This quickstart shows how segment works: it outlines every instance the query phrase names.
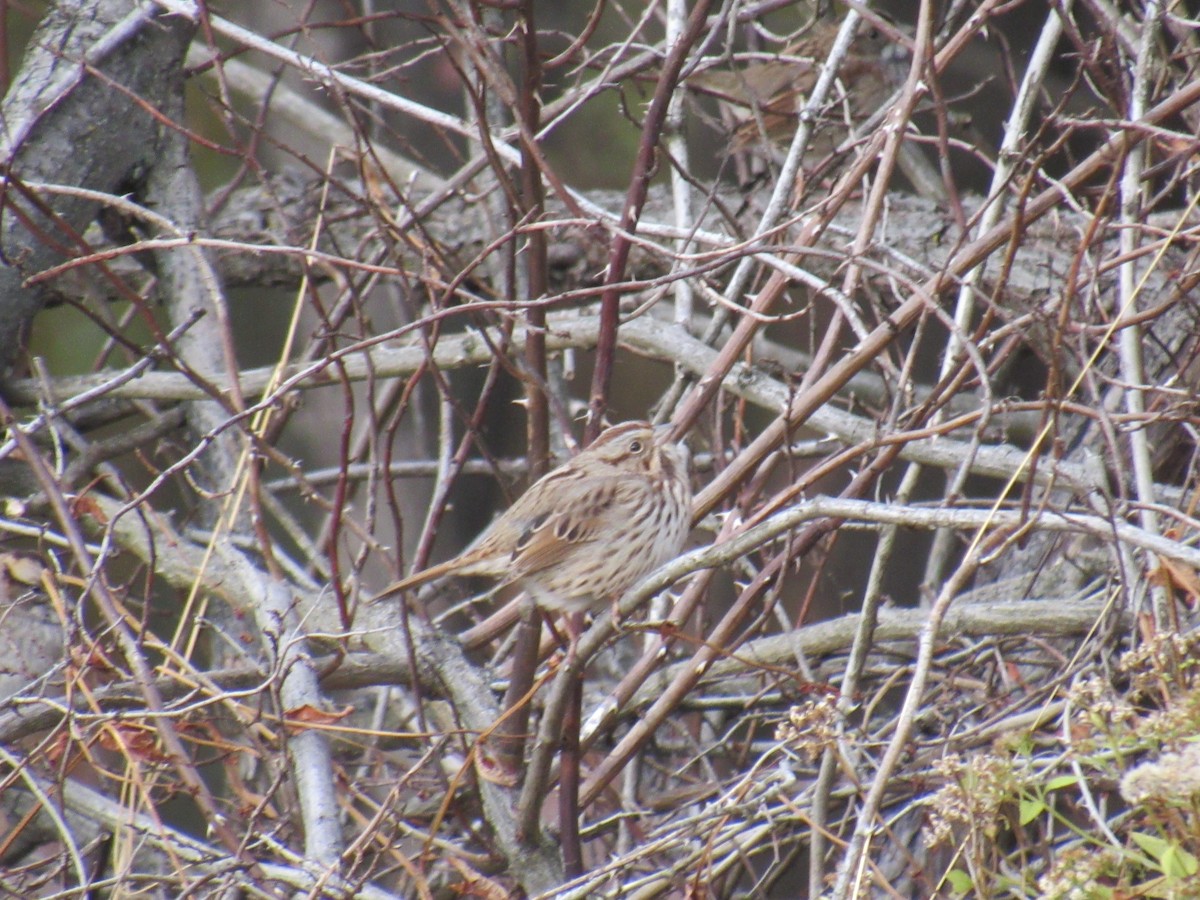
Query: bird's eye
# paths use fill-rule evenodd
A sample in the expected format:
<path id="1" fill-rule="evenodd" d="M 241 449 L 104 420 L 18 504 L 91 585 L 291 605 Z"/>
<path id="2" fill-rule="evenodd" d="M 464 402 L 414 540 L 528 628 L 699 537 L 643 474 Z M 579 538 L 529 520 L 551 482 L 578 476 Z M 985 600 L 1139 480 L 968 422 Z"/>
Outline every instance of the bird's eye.
<path id="1" fill-rule="evenodd" d="M 642 441 L 634 439 L 636 440 L 631 441 L 629 447 L 629 452 L 636 454 L 641 452 L 643 448 Z"/>

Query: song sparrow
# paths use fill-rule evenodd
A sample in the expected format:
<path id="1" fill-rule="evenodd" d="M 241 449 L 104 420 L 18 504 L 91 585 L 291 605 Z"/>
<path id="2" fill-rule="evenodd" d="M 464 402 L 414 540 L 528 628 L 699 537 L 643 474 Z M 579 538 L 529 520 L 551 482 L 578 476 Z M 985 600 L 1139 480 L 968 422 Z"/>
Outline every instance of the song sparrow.
<path id="1" fill-rule="evenodd" d="M 537 481 L 463 554 L 393 583 L 371 601 L 415 587 L 446 575 L 485 576 L 525 588 L 542 608 L 578 612 L 617 598 L 647 574 L 680 552 L 690 528 L 691 491 L 688 473 L 689 452 L 684 445 L 665 442 L 665 426 L 655 429 L 646 422 L 632 421 L 610 427 L 574 458 Z"/>
<path id="2" fill-rule="evenodd" d="M 789 140 L 796 127 L 799 106 L 815 84 L 841 26 L 841 21 L 820 21 L 811 26 L 803 37 L 782 51 L 778 59 L 753 62 L 734 69 L 713 68 L 691 75 L 686 82 L 691 88 L 716 97 L 735 124 L 735 146 L 746 147 L 765 135 L 770 140 Z M 903 80 L 905 64 L 886 33 L 870 25 L 863 25 L 838 71 L 845 93 L 835 91 L 829 98 L 829 115 L 821 118 L 820 140 L 810 144 L 810 156 L 824 155 L 835 148 L 846 136 L 844 121 L 848 111 L 855 122 L 869 117 Z"/>

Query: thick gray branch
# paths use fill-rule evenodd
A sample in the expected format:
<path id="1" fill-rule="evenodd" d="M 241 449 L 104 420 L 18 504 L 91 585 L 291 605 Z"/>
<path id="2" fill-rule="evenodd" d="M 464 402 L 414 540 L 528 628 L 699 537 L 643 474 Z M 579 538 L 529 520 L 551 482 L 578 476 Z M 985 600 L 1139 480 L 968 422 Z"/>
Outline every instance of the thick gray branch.
<path id="1" fill-rule="evenodd" d="M 8 170 L 0 188 L 4 205 L 0 214 L 0 371 L 11 365 L 31 318 L 48 300 L 44 287 L 23 285 L 26 278 L 79 251 L 79 238 L 100 209 L 98 203 L 75 197 L 27 197 L 22 186 L 27 181 L 52 181 L 121 195 L 135 190 L 158 157 L 168 125 L 150 112 L 163 106 L 177 87 L 181 63 L 194 28 L 191 23 L 126 0 L 62 0 L 51 9 L 32 40 L 28 54 L 0 110 L 0 167 Z"/>

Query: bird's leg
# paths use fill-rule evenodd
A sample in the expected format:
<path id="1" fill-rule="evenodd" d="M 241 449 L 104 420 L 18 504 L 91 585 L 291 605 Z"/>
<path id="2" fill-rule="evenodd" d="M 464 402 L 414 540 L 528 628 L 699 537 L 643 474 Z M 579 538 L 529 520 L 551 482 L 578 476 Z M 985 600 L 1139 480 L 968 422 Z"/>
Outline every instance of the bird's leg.
<path id="1" fill-rule="evenodd" d="M 617 593 L 612 596 L 611 601 L 611 617 L 614 629 L 618 633 L 622 633 L 624 629 L 622 628 L 620 602 L 624 595 Z"/>
<path id="2" fill-rule="evenodd" d="M 560 649 L 565 650 L 568 646 L 571 637 L 570 622 L 570 613 L 563 613 L 563 629 L 558 627 L 556 614 L 549 610 L 543 610 L 543 617 L 550 634 Z"/>
<path id="3" fill-rule="evenodd" d="M 566 648 L 565 664 L 570 665 L 575 662 L 579 640 L 584 629 L 584 612 L 564 612 L 563 622 L 568 640 Z"/>

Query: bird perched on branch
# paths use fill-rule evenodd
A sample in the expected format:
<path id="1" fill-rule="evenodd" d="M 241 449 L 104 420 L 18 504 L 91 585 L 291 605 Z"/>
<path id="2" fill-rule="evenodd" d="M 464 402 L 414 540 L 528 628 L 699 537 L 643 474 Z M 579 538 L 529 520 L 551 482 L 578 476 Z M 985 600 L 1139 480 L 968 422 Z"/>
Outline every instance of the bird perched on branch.
<path id="1" fill-rule="evenodd" d="M 771 59 L 752 61 L 734 69 L 706 69 L 687 78 L 688 87 L 716 97 L 733 119 L 736 145 L 745 148 L 764 136 L 771 141 L 788 139 L 795 128 L 798 113 L 826 61 L 840 27 L 840 21 L 823 21 L 813 24 L 803 36 Z M 839 80 L 845 91 L 835 91 L 823 121 L 822 139 L 812 145 L 810 155 L 831 151 L 846 135 L 845 120 L 860 121 L 875 111 L 904 78 L 896 63 L 902 59 L 899 49 L 879 27 L 863 25 L 839 69 Z"/>
<path id="2" fill-rule="evenodd" d="M 690 528 L 691 492 L 688 469 L 690 455 L 685 445 L 668 440 L 669 426 L 653 427 L 646 422 L 634 421 L 611 426 L 574 458 L 537 481 L 464 553 L 393 583 L 370 602 L 418 587 L 444 576 L 484 576 L 521 587 L 544 609 L 571 612 L 583 611 L 617 599 L 649 573 L 681 552 Z"/>

